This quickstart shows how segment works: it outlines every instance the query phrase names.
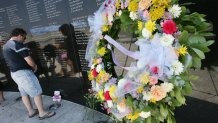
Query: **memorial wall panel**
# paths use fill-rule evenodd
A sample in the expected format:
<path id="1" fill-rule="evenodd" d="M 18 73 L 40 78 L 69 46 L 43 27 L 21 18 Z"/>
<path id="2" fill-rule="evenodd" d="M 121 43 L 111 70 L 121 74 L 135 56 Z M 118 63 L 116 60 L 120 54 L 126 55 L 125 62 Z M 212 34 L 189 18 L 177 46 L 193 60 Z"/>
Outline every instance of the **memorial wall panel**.
<path id="1" fill-rule="evenodd" d="M 88 81 L 87 76 L 88 64 L 85 57 L 86 46 L 88 42 L 88 37 L 90 36 L 88 23 L 87 19 L 89 15 L 93 15 L 93 14 L 102 3 L 105 0 L 9 0 L 5 1 L 1 0 L 0 9 L 0 34 L 1 46 L 9 39 L 9 35 L 11 31 L 15 28 L 22 28 L 26 30 L 28 34 L 25 42 L 26 46 L 30 49 L 31 55 L 38 66 L 38 70 L 36 74 L 39 79 L 45 94 L 52 95 L 54 90 L 61 90 L 64 96 L 63 97 L 69 100 L 76 102 L 72 96 L 68 96 L 77 93 L 84 93 L 83 87 Z M 12 81 L 10 77 L 6 76 L 7 72 L 0 73 L 0 78 L 6 78 L 6 81 L 10 79 Z M 80 92 L 75 92 L 79 88 Z"/>

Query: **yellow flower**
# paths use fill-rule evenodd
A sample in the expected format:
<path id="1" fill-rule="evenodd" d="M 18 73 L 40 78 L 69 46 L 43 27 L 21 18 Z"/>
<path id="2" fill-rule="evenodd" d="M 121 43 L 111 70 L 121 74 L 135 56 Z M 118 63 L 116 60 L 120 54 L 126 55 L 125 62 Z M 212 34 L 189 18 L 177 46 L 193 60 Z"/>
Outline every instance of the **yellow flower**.
<path id="1" fill-rule="evenodd" d="M 150 31 L 151 33 L 156 30 L 156 25 L 155 21 L 152 21 L 150 20 L 146 22 L 145 25 L 146 29 Z"/>
<path id="2" fill-rule="evenodd" d="M 93 74 L 91 74 L 93 73 L 89 71 L 89 72 L 88 76 L 89 80 L 93 80 L 94 78 Z"/>
<path id="3" fill-rule="evenodd" d="M 119 16 L 119 12 L 116 12 L 116 16 L 118 17 Z"/>
<path id="4" fill-rule="evenodd" d="M 102 81 L 104 82 L 109 80 L 108 79 L 112 76 L 108 73 L 104 73 L 102 77 Z"/>
<path id="5" fill-rule="evenodd" d="M 153 97 L 150 101 L 150 102 L 155 104 L 156 102 L 156 101 Z"/>
<path id="6" fill-rule="evenodd" d="M 159 7 L 155 8 L 157 7 L 152 7 L 150 11 L 149 15 L 152 21 L 155 21 L 159 19 L 163 16 L 165 11 L 163 7 Z"/>
<path id="7" fill-rule="evenodd" d="M 113 85 L 113 87 L 112 85 L 109 89 L 109 94 L 112 96 L 110 97 L 114 97 L 114 93 L 117 88 L 117 87 Z"/>
<path id="8" fill-rule="evenodd" d="M 112 100 L 115 104 L 116 102 L 117 104 L 118 98 L 112 98 Z"/>
<path id="9" fill-rule="evenodd" d="M 97 47 L 100 43 L 99 39 L 97 42 L 96 40 L 96 45 Z"/>
<path id="10" fill-rule="evenodd" d="M 105 99 L 103 94 L 103 90 L 100 90 L 97 95 L 98 98 L 102 101 L 106 100 Z"/>
<path id="11" fill-rule="evenodd" d="M 103 32 L 107 32 L 109 29 L 108 25 L 104 25 L 102 28 Z"/>
<path id="12" fill-rule="evenodd" d="M 120 0 L 117 0 L 116 5 L 115 5 L 117 9 L 119 9 L 121 5 L 120 2 Z"/>
<path id="13" fill-rule="evenodd" d="M 107 73 L 103 70 L 101 71 L 100 71 L 96 79 L 96 82 L 102 84 L 102 82 L 104 82 L 102 78 L 103 78 L 103 76 Z"/>
<path id="14" fill-rule="evenodd" d="M 136 12 L 138 9 L 138 4 L 136 0 L 132 0 L 129 4 L 128 9 L 129 11 Z"/>
<path id="15" fill-rule="evenodd" d="M 101 48 L 97 50 L 97 52 L 100 56 L 104 56 L 104 55 L 106 52 L 106 48 L 105 47 L 101 47 Z"/>
<path id="16" fill-rule="evenodd" d="M 156 7 L 168 7 L 170 2 L 172 1 L 170 0 L 152 0 L 152 5 Z"/>
<path id="17" fill-rule="evenodd" d="M 144 84 L 147 84 L 148 83 L 150 79 L 149 74 L 147 71 L 146 73 L 142 74 L 139 76 L 139 80 Z"/>
<path id="18" fill-rule="evenodd" d="M 139 116 L 139 113 L 137 112 L 136 111 L 134 115 L 130 114 L 129 114 L 125 117 L 128 117 L 126 118 L 132 121 L 136 120 Z"/>
<path id="19" fill-rule="evenodd" d="M 97 63 L 97 59 L 95 57 L 92 62 L 93 62 L 94 65 L 98 64 Z"/>
<path id="20" fill-rule="evenodd" d="M 182 45 L 178 50 L 178 51 L 180 55 L 184 55 L 187 54 L 187 47 Z"/>
<path id="21" fill-rule="evenodd" d="M 141 86 L 137 89 L 137 93 L 140 94 L 143 92 L 144 88 L 144 86 Z"/>
<path id="22" fill-rule="evenodd" d="M 143 26 L 143 22 L 142 21 L 138 21 L 138 30 L 142 30 Z"/>

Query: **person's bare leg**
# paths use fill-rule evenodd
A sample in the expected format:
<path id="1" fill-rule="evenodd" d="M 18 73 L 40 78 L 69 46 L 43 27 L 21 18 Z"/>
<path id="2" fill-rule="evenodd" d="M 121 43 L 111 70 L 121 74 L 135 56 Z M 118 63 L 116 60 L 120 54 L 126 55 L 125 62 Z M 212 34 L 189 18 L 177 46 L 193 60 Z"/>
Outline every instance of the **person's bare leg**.
<path id="1" fill-rule="evenodd" d="M 45 115 L 47 113 L 44 109 L 41 95 L 36 96 L 34 97 L 34 101 L 39 112 L 39 115 L 40 117 Z"/>
<path id="2" fill-rule="evenodd" d="M 31 101 L 29 97 L 30 96 L 22 96 L 22 100 L 24 104 L 28 111 L 29 115 L 33 114 L 35 111 L 33 108 Z"/>
<path id="3" fill-rule="evenodd" d="M 0 90 L 0 102 L 6 101 L 5 100 L 4 95 L 2 90 L 1 92 Z"/>

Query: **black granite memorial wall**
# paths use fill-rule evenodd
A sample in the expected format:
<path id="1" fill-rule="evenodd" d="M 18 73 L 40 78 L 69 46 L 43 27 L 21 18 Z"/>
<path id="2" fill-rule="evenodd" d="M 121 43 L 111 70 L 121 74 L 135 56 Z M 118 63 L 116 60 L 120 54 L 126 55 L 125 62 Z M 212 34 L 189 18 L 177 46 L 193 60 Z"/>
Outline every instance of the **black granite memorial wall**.
<path id="1" fill-rule="evenodd" d="M 58 90 L 62 91 L 63 98 L 77 102 L 74 99 L 75 96 L 81 96 L 85 92 L 84 88 L 88 83 L 87 74 L 88 66 L 87 62 L 84 57 L 85 57 L 86 46 L 88 41 L 88 38 L 90 34 L 87 20 L 88 16 L 93 14 L 101 4 L 105 0 L 5 0 L 0 0 L 0 37 L 1 47 L 9 39 L 9 35 L 12 29 L 17 27 L 25 29 L 28 33 L 27 39 L 25 43 L 28 48 L 30 49 L 31 55 L 38 66 L 38 70 L 36 74 L 39 79 L 45 94 L 49 95 L 53 95 L 53 91 Z M 14 83 L 7 71 L 1 70 L 0 76 L 1 80 L 6 86 L 6 90 L 16 90 L 15 84 L 9 84 Z"/>

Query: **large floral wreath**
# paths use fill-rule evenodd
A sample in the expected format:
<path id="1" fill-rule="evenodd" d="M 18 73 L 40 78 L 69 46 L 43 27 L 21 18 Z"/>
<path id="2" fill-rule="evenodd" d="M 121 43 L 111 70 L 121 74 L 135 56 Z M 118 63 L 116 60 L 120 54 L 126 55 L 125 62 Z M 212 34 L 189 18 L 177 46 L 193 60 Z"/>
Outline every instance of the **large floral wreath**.
<path id="1" fill-rule="evenodd" d="M 212 40 L 207 41 L 205 37 L 214 35 L 210 31 L 212 26 L 204 20 L 205 15 L 196 13 L 190 13 L 185 7 L 178 4 L 178 0 L 106 0 L 95 14 L 95 15 L 88 18 L 89 23 L 92 34 L 89 40 L 86 57 L 90 62 L 90 70 L 88 73 L 89 80 L 91 80 L 92 85 L 92 89 L 96 98 L 104 104 L 104 108 L 117 119 L 129 122 L 144 122 L 153 123 L 166 121 L 169 123 L 175 122 L 174 115 L 174 109 L 179 106 L 185 104 L 185 94 L 190 94 L 192 89 L 190 83 L 192 78 L 189 72 L 190 68 L 201 68 L 201 59 L 205 58 L 204 53 L 209 51 L 208 46 L 215 42 Z M 139 47 L 137 51 L 130 51 L 126 49 L 116 41 L 119 38 L 118 35 L 120 31 L 132 32 L 138 40 L 134 43 Z M 115 57 L 112 49 L 116 48 L 126 55 L 136 60 L 128 67 L 120 66 Z M 127 71 L 126 76 L 117 76 L 115 71 L 114 66 L 119 66 Z"/>

